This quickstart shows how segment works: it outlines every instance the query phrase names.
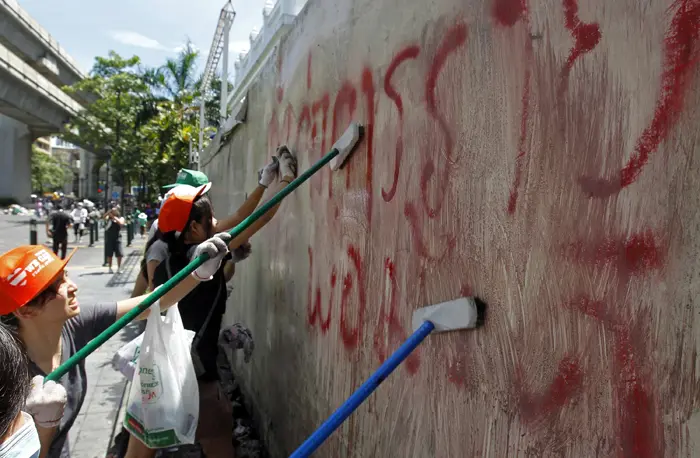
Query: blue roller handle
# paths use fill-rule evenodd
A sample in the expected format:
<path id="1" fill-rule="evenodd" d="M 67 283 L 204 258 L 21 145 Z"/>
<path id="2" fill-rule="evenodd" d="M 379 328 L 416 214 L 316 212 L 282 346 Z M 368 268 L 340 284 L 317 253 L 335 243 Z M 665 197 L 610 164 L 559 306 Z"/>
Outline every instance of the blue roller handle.
<path id="1" fill-rule="evenodd" d="M 367 380 L 310 436 L 289 458 L 305 458 L 310 456 L 378 387 L 423 341 L 436 328 L 431 321 L 425 321 Z"/>

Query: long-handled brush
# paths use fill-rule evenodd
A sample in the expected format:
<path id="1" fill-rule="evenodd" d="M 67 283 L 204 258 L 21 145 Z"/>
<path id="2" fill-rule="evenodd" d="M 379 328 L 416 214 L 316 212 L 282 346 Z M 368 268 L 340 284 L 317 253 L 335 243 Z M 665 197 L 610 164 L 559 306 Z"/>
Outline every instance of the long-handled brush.
<path id="1" fill-rule="evenodd" d="M 332 415 L 292 454 L 289 458 L 305 458 L 311 455 L 379 386 L 432 332 L 442 332 L 466 330 L 473 329 L 484 324 L 486 308 L 485 304 L 477 298 L 463 297 L 451 301 L 421 308 L 414 311 L 412 321 L 414 332 Z"/>
<path id="2" fill-rule="evenodd" d="M 352 123 L 334 145 L 330 151 L 310 168 L 299 176 L 235 227 L 229 232 L 233 238 L 237 236 L 278 203 L 327 164 L 329 163 L 332 170 L 339 170 L 351 153 L 363 134 L 363 127 L 357 123 Z M 142 313 L 180 282 L 205 262 L 208 258 L 208 254 L 203 254 L 192 261 L 159 288 L 148 295 L 141 303 L 118 320 L 46 377 L 44 381 L 57 381 L 75 365 L 94 351 L 115 334 Z"/>

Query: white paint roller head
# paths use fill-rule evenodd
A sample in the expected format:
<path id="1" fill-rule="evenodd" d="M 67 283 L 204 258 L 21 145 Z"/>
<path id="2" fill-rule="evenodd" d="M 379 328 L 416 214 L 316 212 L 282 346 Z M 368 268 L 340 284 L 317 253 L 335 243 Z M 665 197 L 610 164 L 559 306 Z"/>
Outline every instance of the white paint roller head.
<path id="1" fill-rule="evenodd" d="M 357 122 L 350 123 L 350 125 L 339 139 L 335 143 L 332 147 L 332 149 L 337 149 L 340 153 L 330 161 L 330 167 L 332 171 L 335 171 L 342 167 L 347 158 L 351 153 L 363 134 L 363 127 Z"/>
<path id="2" fill-rule="evenodd" d="M 425 321 L 429 321 L 433 323 L 435 327 L 434 331 L 438 332 L 442 332 L 471 329 L 481 326 L 484 322 L 486 310 L 486 306 L 484 302 L 477 298 L 471 297 L 463 297 L 457 299 L 433 305 L 420 308 L 414 311 L 412 319 L 412 326 L 414 331 L 418 329 Z"/>

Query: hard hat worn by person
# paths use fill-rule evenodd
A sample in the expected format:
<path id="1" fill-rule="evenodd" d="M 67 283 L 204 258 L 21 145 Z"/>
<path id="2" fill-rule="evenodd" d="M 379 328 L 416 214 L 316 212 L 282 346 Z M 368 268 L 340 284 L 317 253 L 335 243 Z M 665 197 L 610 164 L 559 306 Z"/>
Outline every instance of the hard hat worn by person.
<path id="1" fill-rule="evenodd" d="M 89 342 L 127 313 L 137 307 L 147 296 L 143 296 L 104 304 L 80 304 L 77 298 L 78 287 L 68 276 L 65 268 L 73 253 L 62 260 L 44 246 L 20 246 L 0 255 L 0 322 L 20 339 L 28 357 L 28 372 L 31 377 L 44 377 L 74 355 Z M 60 390 L 48 392 L 42 382 L 42 390 L 37 390 L 38 380 L 27 398 L 26 411 L 32 415 L 39 426 L 57 424 L 53 435 L 40 435 L 42 451 L 48 458 L 70 457 L 70 442 L 67 434 L 78 415 L 87 391 L 85 361 L 81 360 L 69 369 L 59 382 L 67 394 L 63 416 L 55 418 L 61 407 L 61 399 L 53 399 Z M 160 299 L 161 309 L 174 305 L 201 283 L 210 280 L 219 269 L 222 259 L 228 252 L 227 245 L 231 238 L 229 234 L 219 234 L 198 245 L 196 256 L 207 253 L 209 259 Z M 144 319 L 149 314 L 147 310 L 136 319 Z M 47 405 L 53 405 L 54 409 L 46 409 Z"/>

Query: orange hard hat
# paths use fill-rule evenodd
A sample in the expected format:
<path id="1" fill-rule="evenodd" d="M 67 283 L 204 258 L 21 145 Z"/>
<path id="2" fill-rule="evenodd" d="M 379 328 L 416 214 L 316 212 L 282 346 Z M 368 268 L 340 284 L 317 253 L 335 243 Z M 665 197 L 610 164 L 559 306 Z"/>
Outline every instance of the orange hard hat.
<path id="1" fill-rule="evenodd" d="M 207 192 L 211 187 L 211 182 L 198 187 L 194 187 L 189 185 L 179 185 L 171 189 L 168 193 L 161 207 L 158 219 L 158 229 L 163 233 L 174 231 L 182 232 L 186 227 L 193 204 L 194 200 L 201 195 Z"/>
<path id="2" fill-rule="evenodd" d="M 24 306 L 53 283 L 75 252 L 74 249 L 63 261 L 46 247 L 38 245 L 25 245 L 13 249 L 0 256 L 0 315 L 6 315 Z"/>

